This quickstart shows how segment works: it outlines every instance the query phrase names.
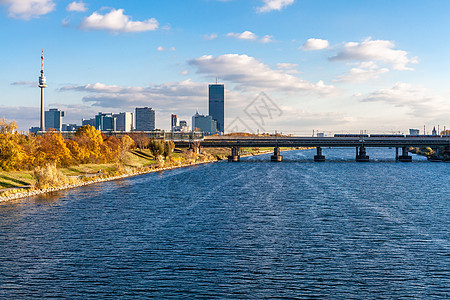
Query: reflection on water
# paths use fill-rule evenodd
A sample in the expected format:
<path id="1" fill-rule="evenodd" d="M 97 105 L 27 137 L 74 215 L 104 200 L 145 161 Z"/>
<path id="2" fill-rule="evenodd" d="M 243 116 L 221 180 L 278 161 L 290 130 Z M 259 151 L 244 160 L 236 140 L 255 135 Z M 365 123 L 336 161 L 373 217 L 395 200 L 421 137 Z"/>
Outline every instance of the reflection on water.
<path id="1" fill-rule="evenodd" d="M 352 149 L 323 149 L 328 162 L 313 163 L 314 150 L 284 152 L 285 163 L 269 163 L 267 155 L 244 158 L 240 164 L 223 162 L 144 175 L 0 204 L 0 298 L 93 298 L 129 298 L 146 297 L 169 298 L 342 298 L 448 298 L 450 282 L 450 227 L 449 164 L 428 162 L 414 155 L 414 163 L 399 163 L 394 160 L 395 150 L 369 149 L 370 163 L 355 163 Z"/>

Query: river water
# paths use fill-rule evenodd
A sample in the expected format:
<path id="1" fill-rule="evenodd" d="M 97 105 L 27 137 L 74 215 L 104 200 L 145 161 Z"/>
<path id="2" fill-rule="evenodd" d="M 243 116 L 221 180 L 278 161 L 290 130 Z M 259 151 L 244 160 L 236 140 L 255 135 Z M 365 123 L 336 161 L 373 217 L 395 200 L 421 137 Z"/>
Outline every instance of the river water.
<path id="1" fill-rule="evenodd" d="M 239 163 L 223 162 L 149 174 L 0 204 L 0 298 L 79 298 L 205 298 L 209 299 L 240 298 L 360 299 L 381 298 L 450 299 L 450 163 L 429 163 L 421 157 L 414 156 L 412 163 L 394 162 L 394 149 L 367 149 L 372 161 L 368 163 L 354 163 L 354 151 L 350 149 L 323 149 L 328 161 L 324 163 L 313 163 L 314 150 L 284 152 L 284 163 L 270 163 L 268 155 L 246 158 Z"/>

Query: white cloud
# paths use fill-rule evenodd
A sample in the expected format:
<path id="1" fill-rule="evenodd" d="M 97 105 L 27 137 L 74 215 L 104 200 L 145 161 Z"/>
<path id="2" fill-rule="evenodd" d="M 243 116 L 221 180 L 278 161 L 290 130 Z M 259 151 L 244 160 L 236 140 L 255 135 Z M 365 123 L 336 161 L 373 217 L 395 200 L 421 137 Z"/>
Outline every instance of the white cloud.
<path id="1" fill-rule="evenodd" d="M 217 38 L 219 36 L 215 33 L 210 34 L 204 35 L 204 39 L 207 40 L 213 40 Z"/>
<path id="2" fill-rule="evenodd" d="M 157 29 L 159 25 L 158 21 L 153 18 L 143 21 L 131 21 L 131 17 L 124 14 L 124 9 L 112 9 L 104 15 L 97 12 L 92 13 L 91 15 L 83 19 L 80 28 L 87 30 L 107 30 L 115 33 L 126 32 L 133 32 L 152 31 Z"/>
<path id="3" fill-rule="evenodd" d="M 415 86 L 405 83 L 397 83 L 391 88 L 383 89 L 370 93 L 361 100 L 363 102 L 384 102 L 397 107 L 403 107 L 408 109 L 408 113 L 416 117 L 424 118 L 448 116 L 450 110 L 450 106 L 445 98 L 422 86 Z"/>
<path id="4" fill-rule="evenodd" d="M 162 46 L 158 46 L 157 49 L 157 51 L 174 51 L 177 49 L 174 47 L 166 48 Z"/>
<path id="5" fill-rule="evenodd" d="M 241 33 L 234 33 L 232 32 L 227 34 L 226 36 L 231 37 L 238 39 L 245 40 L 258 41 L 264 43 L 268 43 L 273 42 L 273 36 L 270 35 L 266 35 L 261 38 L 260 39 L 257 35 L 250 31 L 245 31 Z"/>
<path id="6" fill-rule="evenodd" d="M 268 66 L 254 58 L 246 55 L 229 54 L 214 57 L 210 55 L 206 55 L 196 59 L 189 61 L 190 65 L 197 67 L 197 73 L 204 74 L 210 77 L 218 77 L 237 85 L 236 89 L 242 91 L 277 91 L 285 93 L 310 92 L 314 92 L 323 95 L 329 95 L 337 92 L 336 88 L 330 85 L 326 85 L 321 81 L 314 83 L 309 82 L 294 76 L 283 70 L 273 70 Z"/>
<path id="7" fill-rule="evenodd" d="M 257 36 L 253 33 L 250 31 L 245 31 L 241 33 L 228 33 L 227 36 L 229 37 L 233 37 L 238 39 L 247 40 L 256 40 L 257 38 Z"/>
<path id="8" fill-rule="evenodd" d="M 273 36 L 269 35 L 266 35 L 260 39 L 260 42 L 264 43 L 268 43 L 273 42 Z"/>
<path id="9" fill-rule="evenodd" d="M 87 11 L 87 9 L 86 4 L 81 1 L 78 2 L 74 1 L 67 5 L 66 10 L 72 12 L 83 12 Z"/>
<path id="10" fill-rule="evenodd" d="M 382 61 L 380 62 L 391 64 L 393 69 L 398 70 L 414 70 L 406 65 L 410 64 L 417 64 L 417 58 L 408 58 L 408 52 L 401 50 L 394 50 L 395 45 L 393 41 L 379 40 L 372 40 L 369 38 L 360 43 L 352 42 L 346 43 L 338 52 L 336 56 L 329 58 L 332 60 L 348 60 L 371 61 Z"/>
<path id="11" fill-rule="evenodd" d="M 311 38 L 307 40 L 300 48 L 305 51 L 320 50 L 325 49 L 329 47 L 329 43 L 327 40 L 312 38 Z"/>
<path id="12" fill-rule="evenodd" d="M 56 5 L 53 0 L 0 0 L 0 5 L 6 6 L 10 17 L 20 19 L 29 20 L 32 18 L 36 18 L 49 13 L 54 10 Z"/>
<path id="13" fill-rule="evenodd" d="M 153 85 L 146 87 L 126 87 L 114 85 L 108 85 L 101 83 L 97 83 L 80 86 L 66 86 L 60 89 L 60 91 L 72 91 L 85 92 L 90 93 L 83 98 L 83 102 L 89 103 L 95 106 L 110 108 L 133 108 L 138 105 L 156 106 L 162 110 L 184 110 L 189 109 L 194 110 L 206 98 L 205 84 L 201 83 L 195 83 L 189 79 L 184 81 L 178 82 L 166 83 L 158 85 Z"/>
<path id="14" fill-rule="evenodd" d="M 274 10 L 278 10 L 279 11 L 285 7 L 290 5 L 294 3 L 294 0 L 262 0 L 264 3 L 265 4 L 261 7 L 257 8 L 257 11 L 260 12 L 269 12 Z"/>
<path id="15" fill-rule="evenodd" d="M 33 87 L 33 88 L 38 86 L 38 85 L 37 81 L 18 81 L 11 83 L 11 85 L 18 86 L 24 86 Z"/>
<path id="16" fill-rule="evenodd" d="M 372 61 L 367 61 L 369 62 L 364 62 L 360 63 L 357 67 L 350 69 L 350 71 L 341 75 L 336 79 L 332 81 L 339 82 L 350 82 L 354 83 L 365 82 L 371 80 L 378 79 L 380 74 L 383 74 L 389 72 L 389 69 L 385 68 L 380 68 L 376 63 Z"/>

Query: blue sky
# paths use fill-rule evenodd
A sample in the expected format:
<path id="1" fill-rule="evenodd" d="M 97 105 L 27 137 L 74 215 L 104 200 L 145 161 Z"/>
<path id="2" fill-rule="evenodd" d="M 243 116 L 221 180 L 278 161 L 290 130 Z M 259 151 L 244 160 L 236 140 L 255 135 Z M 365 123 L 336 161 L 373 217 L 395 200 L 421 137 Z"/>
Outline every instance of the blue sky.
<path id="1" fill-rule="evenodd" d="M 226 130 L 271 131 L 310 135 L 314 129 L 329 133 L 344 132 L 405 132 L 410 128 L 450 127 L 449 81 L 450 59 L 450 5 L 450 1 L 380 0 L 222 0 L 110 1 L 0 0 L 0 31 L 2 59 L 0 116 L 17 121 L 20 129 L 24 130 L 39 123 L 40 92 L 36 85 L 40 69 L 40 52 L 44 47 L 45 73 L 47 77 L 46 108 L 60 108 L 66 112 L 65 123 L 81 123 L 81 118 L 90 118 L 99 111 L 116 113 L 144 106 L 153 107 L 157 113 L 157 128 L 168 129 L 170 125 L 170 114 L 174 113 L 189 121 L 195 110 L 207 114 L 207 84 L 219 79 L 226 86 Z M 266 101 L 257 97 L 262 91 L 272 100 Z"/>

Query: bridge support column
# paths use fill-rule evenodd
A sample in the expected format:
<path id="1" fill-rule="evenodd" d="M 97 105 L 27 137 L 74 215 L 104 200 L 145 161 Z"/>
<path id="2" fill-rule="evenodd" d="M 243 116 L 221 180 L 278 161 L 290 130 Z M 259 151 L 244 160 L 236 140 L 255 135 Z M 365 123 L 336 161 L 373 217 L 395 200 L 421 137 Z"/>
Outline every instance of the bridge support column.
<path id="1" fill-rule="evenodd" d="M 408 155 L 408 151 L 407 147 L 402 147 L 402 154 L 403 155 L 399 156 L 399 161 L 404 162 L 410 162 L 412 161 L 412 157 Z"/>
<path id="2" fill-rule="evenodd" d="M 356 147 L 356 161 L 359 162 L 367 162 L 369 161 L 369 157 L 366 153 L 366 150 L 364 146 L 360 146 L 362 147 Z"/>
<path id="3" fill-rule="evenodd" d="M 276 162 L 281 162 L 283 158 L 283 157 L 284 156 L 280 155 L 280 151 L 279 147 L 275 147 L 274 150 L 274 155 L 271 156 L 271 161 Z"/>
<path id="4" fill-rule="evenodd" d="M 325 161 L 325 157 L 322 153 L 322 149 L 321 147 L 317 147 L 317 153 L 314 157 L 314 161 L 318 162 L 322 162 Z"/>
<path id="5" fill-rule="evenodd" d="M 239 148 L 240 147 L 232 147 L 231 150 L 231 154 L 232 155 L 228 156 L 228 161 L 231 162 L 238 162 L 240 161 Z"/>
<path id="6" fill-rule="evenodd" d="M 399 147 L 395 147 L 396 150 L 395 159 L 397 162 L 399 159 Z"/>
<path id="7" fill-rule="evenodd" d="M 450 158 L 450 146 L 446 146 L 444 149 L 443 154 L 444 160 L 449 160 Z"/>

